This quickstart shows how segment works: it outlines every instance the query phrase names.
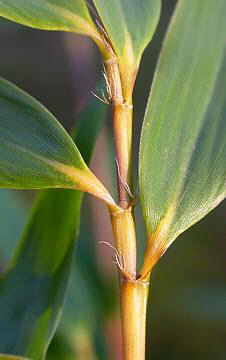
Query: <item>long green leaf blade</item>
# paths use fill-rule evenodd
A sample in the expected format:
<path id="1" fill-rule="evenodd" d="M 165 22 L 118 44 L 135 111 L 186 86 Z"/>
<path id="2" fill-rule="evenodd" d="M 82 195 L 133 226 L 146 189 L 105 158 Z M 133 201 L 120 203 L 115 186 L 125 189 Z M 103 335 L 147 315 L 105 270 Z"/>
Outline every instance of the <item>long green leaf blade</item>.
<path id="1" fill-rule="evenodd" d="M 34 189 L 49 188 L 67 188 L 76 189 L 89 192 L 103 200 L 108 202 L 112 200 L 106 190 L 96 177 L 91 173 L 73 141 L 63 128 L 50 112 L 45 109 L 42 105 L 30 96 L 7 81 L 0 79 L 0 188 Z"/>
<path id="2" fill-rule="evenodd" d="M 189 1 L 181 0 L 172 21 L 162 50 L 146 112 L 142 133 L 140 149 L 140 182 L 141 200 L 149 239 L 148 250 L 149 255 L 158 258 L 167 248 L 174 239 L 187 228 L 199 220 L 212 209 L 226 196 L 226 129 L 225 125 L 226 77 L 226 61 L 225 54 L 226 36 L 226 23 L 224 17 L 226 10 L 226 4 L 224 0 L 214 3 L 210 0 L 202 1 L 193 0 Z"/>
<path id="3" fill-rule="evenodd" d="M 62 165 L 62 167 L 73 166 L 78 169 L 85 170 L 86 166 L 78 150 L 66 132 L 54 117 L 40 104 L 15 86 L 2 79 L 0 81 L 0 187 L 5 188 L 28 188 L 65 187 L 72 185 L 72 181 L 59 170 Z"/>
<path id="4" fill-rule="evenodd" d="M 56 328 L 61 311 L 72 263 L 75 243 L 74 239 L 79 229 L 80 210 L 82 198 L 81 192 L 64 189 L 52 189 L 41 192 L 35 205 L 29 222 L 21 239 L 20 244 L 9 270 L 1 282 L 0 287 L 0 328 L 5 330 L 0 333 L 0 352 L 30 357 L 35 360 L 44 358 L 47 348 Z M 79 140 L 81 153 L 84 147 L 84 156 L 87 162 L 89 161 L 94 143 L 105 114 L 105 107 L 93 100 L 82 115 L 75 136 L 75 140 Z M 85 142 L 88 131 L 89 145 Z M 96 121 L 90 121 L 94 116 Z"/>
<path id="5" fill-rule="evenodd" d="M 86 5 L 84 0 L 15 0 L 0 0 L 0 16 L 31 27 L 47 30 L 57 30 L 70 31 L 90 35 L 96 34 L 96 29 L 91 19 Z"/>
<path id="6" fill-rule="evenodd" d="M 129 0 L 113 0 L 109 1 L 101 0 L 94 0 L 94 3 L 112 44 L 115 52 L 118 58 L 122 79 L 123 77 L 123 82 L 128 83 L 128 77 L 133 79 L 139 64 L 141 56 L 145 48 L 151 40 L 156 28 L 160 16 L 161 0 L 137 0 L 133 1 Z"/>

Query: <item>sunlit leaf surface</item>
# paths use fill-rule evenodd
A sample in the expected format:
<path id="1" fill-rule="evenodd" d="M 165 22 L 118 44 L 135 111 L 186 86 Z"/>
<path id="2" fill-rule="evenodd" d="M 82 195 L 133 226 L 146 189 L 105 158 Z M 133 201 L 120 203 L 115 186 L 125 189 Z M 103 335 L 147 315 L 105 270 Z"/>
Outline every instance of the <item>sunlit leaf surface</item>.
<path id="1" fill-rule="evenodd" d="M 181 0 L 178 5 L 163 46 L 149 100 L 142 132 L 140 151 L 140 181 L 141 201 L 149 239 L 149 255 L 159 257 L 176 237 L 190 226 L 198 221 L 212 209 L 225 197 L 226 191 L 226 62 L 225 52 L 226 38 L 226 24 L 225 20 L 226 2 L 222 0 L 214 3 L 210 0 L 202 1 L 193 0 L 189 1 Z"/>
<path id="2" fill-rule="evenodd" d="M 109 198 L 107 192 L 99 181 L 90 171 L 84 161 L 79 151 L 73 141 L 63 128 L 50 112 L 46 110 L 43 106 L 31 97 L 7 81 L 0 79 L 0 188 L 30 189 L 53 188 L 71 188 L 89 192 L 97 196 L 102 199 Z"/>
<path id="3" fill-rule="evenodd" d="M 96 31 L 91 19 L 86 5 L 84 0 L 15 0 L 0 0 L 0 16 L 31 27 L 47 30 L 59 30 L 70 31 L 90 35 L 95 33 Z"/>

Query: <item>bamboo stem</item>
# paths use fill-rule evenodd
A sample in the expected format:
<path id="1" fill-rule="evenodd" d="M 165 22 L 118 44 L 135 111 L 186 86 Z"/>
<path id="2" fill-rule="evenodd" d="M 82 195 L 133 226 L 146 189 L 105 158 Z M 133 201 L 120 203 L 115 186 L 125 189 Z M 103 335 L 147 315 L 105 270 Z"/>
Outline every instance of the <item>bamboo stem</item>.
<path id="1" fill-rule="evenodd" d="M 132 99 L 123 99 L 123 92 L 117 59 L 114 54 L 111 53 L 109 58 L 104 62 L 104 66 L 106 77 L 106 84 L 109 97 L 112 102 L 112 112 L 115 153 L 117 172 L 118 188 L 119 206 L 125 209 L 129 207 L 131 198 L 130 195 L 130 190 L 132 190 L 132 107 Z"/>
<path id="2" fill-rule="evenodd" d="M 115 242 L 116 252 L 116 259 L 119 268 L 120 282 L 120 296 L 124 360 L 145 360 L 145 354 L 146 313 L 148 291 L 148 285 L 146 281 L 137 280 L 137 255 L 135 225 L 131 206 L 132 176 L 132 98 L 124 99 L 117 59 L 112 53 L 110 58 L 106 59 L 104 65 L 106 77 L 106 84 L 109 96 L 112 102 L 113 116 L 113 127 L 118 186 L 118 196 L 119 200 L 118 204 L 121 210 L 110 214 Z"/>
<path id="3" fill-rule="evenodd" d="M 131 198 L 132 184 L 132 105 L 129 103 L 125 103 L 121 104 L 117 104 L 113 105 L 113 128 L 114 134 L 115 154 L 117 165 L 118 193 L 119 199 L 119 206 L 125 209 L 130 205 Z"/>
<path id="4" fill-rule="evenodd" d="M 149 286 L 147 281 L 142 279 L 137 279 L 137 255 L 135 227 L 131 204 L 132 196 L 132 115 L 133 110 L 132 101 L 132 97 L 133 84 L 126 89 L 122 87 L 122 81 L 119 69 L 118 60 L 109 41 L 108 37 L 104 29 L 100 28 L 102 35 L 101 39 L 97 38 L 95 40 L 100 50 L 104 60 L 104 73 L 109 100 L 111 101 L 113 113 L 113 127 L 118 187 L 119 208 L 115 210 L 109 208 L 115 242 L 116 252 L 116 261 L 118 265 L 120 278 L 120 295 L 124 360 L 145 360 L 145 355 L 146 312 Z"/>
<path id="5" fill-rule="evenodd" d="M 138 280 L 132 282 L 128 281 L 121 285 L 121 312 L 122 326 L 123 346 L 123 350 L 124 360 L 145 360 L 146 320 L 146 313 L 148 296 L 149 284 Z"/>
<path id="6" fill-rule="evenodd" d="M 123 346 L 124 360 L 145 360 L 146 312 L 148 295 L 149 284 L 147 280 L 137 279 L 136 248 L 136 241 L 134 220 L 132 215 L 131 208 L 114 213 L 111 213 L 111 219 L 115 242 L 120 279 L 120 292 L 121 314 L 122 326 Z"/>
<path id="7" fill-rule="evenodd" d="M 111 212 L 110 217 L 111 215 L 111 220 L 114 238 L 115 240 L 115 245 L 117 253 L 116 253 L 122 282 L 125 279 L 136 280 L 136 243 L 135 226 L 133 216 L 131 212 L 131 208 L 128 209 L 119 211 L 115 213 Z"/>

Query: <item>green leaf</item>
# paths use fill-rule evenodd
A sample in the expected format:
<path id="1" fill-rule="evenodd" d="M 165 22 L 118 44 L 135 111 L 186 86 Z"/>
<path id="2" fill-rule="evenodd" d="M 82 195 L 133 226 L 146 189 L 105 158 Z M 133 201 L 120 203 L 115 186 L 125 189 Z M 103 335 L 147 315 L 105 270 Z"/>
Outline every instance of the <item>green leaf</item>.
<path id="1" fill-rule="evenodd" d="M 158 0 L 143 0 L 135 1 L 131 4 L 131 0 L 113 0 L 109 1 L 101 0 L 94 0 L 95 5 L 108 34 L 115 50 L 117 54 L 121 56 L 125 55 L 126 46 L 131 46 L 133 54 L 136 58 L 140 57 L 144 49 L 150 41 L 152 37 L 159 19 L 161 2 Z"/>
<path id="2" fill-rule="evenodd" d="M 140 183 L 141 199 L 149 240 L 147 253 L 157 258 L 162 254 L 177 236 L 199 220 L 222 201 L 226 193 L 226 124 L 225 120 L 226 108 L 226 59 L 225 54 L 226 36 L 226 24 L 225 20 L 226 2 L 221 0 L 215 3 L 211 0 L 200 1 L 192 0 L 188 1 L 180 0 L 169 29 L 158 64 L 145 117 L 142 133 L 140 149 Z"/>
<path id="3" fill-rule="evenodd" d="M 56 329 L 61 312 L 66 290 L 72 262 L 75 244 L 74 237 L 78 232 L 79 226 L 80 210 L 82 198 L 81 192 L 64 189 L 53 189 L 41 192 L 35 205 L 29 222 L 22 237 L 18 248 L 8 271 L 0 283 L 0 307 L 1 311 L 0 326 L 4 331 L 0 332 L 0 352 L 30 357 L 34 359 L 43 359 L 50 341 Z M 75 136 L 82 145 L 89 131 L 89 144 L 85 146 L 85 160 L 89 160 L 96 137 L 102 123 L 105 113 L 105 107 L 94 99 L 89 107 L 81 117 L 81 121 Z M 90 113 L 95 120 L 91 121 Z"/>
<path id="4" fill-rule="evenodd" d="M 94 3 L 105 28 L 118 58 L 121 74 L 124 82 L 128 83 L 128 77 L 134 81 L 134 76 L 137 70 L 141 56 L 145 48 L 151 40 L 157 26 L 160 14 L 161 2 L 160 0 L 136 0 L 131 2 L 131 0 L 113 0 L 109 1 L 103 0 L 93 0 Z"/>
<path id="5" fill-rule="evenodd" d="M 84 0 L 15 0 L 0 0 L 0 16 L 1 16 L 19 23 L 25 25 L 35 28 L 47 30 L 57 30 L 70 31 L 89 35 L 93 35 L 97 32 L 91 19 L 86 5 Z"/>
<path id="6" fill-rule="evenodd" d="M 5 190 L 0 190 L 0 230 L 1 228 L 0 237 L 0 264 L 3 259 L 3 263 L 8 260 L 12 253 L 12 249 L 14 246 L 18 237 L 26 222 L 27 209 L 23 201 L 21 201 L 20 197 L 16 196 L 12 192 L 11 190 L 7 190 L 3 189 Z"/>
<path id="7" fill-rule="evenodd" d="M 7 81 L 0 79 L 0 188 L 7 188 L 28 189 L 55 188 L 67 188 L 76 189 L 89 192 L 101 199 L 110 203 L 113 201 L 104 187 L 88 168 L 73 141 L 52 114 L 46 110 L 43 106 L 31 97 Z"/>

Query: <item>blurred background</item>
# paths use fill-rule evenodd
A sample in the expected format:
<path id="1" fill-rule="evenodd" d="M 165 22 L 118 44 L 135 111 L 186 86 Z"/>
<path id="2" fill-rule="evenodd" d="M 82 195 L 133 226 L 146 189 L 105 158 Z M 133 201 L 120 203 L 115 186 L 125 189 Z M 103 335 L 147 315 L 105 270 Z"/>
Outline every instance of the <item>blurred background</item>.
<path id="1" fill-rule="evenodd" d="M 166 358 L 170 360 L 193 359 L 220 360 L 226 359 L 226 230 L 225 222 L 226 201 L 202 220 L 177 239 L 157 265 L 152 276 L 147 331 L 147 359 L 161 360 Z M 109 219 L 104 206 L 87 195 L 84 204 L 82 221 L 75 262 L 62 318 L 59 328 L 49 350 L 47 359 L 71 360 L 122 359 L 118 295 L 117 278 L 117 269 L 113 261 L 113 252 L 110 247 L 98 242 L 103 241 L 113 244 Z M 97 85 L 101 77 L 101 65 L 99 55 L 94 45 L 85 37 L 58 32 L 48 32 L 31 29 L 0 19 L 0 75 L 13 82 L 43 103 L 60 121 L 68 131 L 76 123 L 76 119 L 91 96 L 91 90 L 98 93 Z M 0 190 L 0 271 L 4 269 L 26 221 L 35 193 L 28 191 L 10 191 Z M 134 157 L 137 161 L 138 144 L 143 115 L 156 63 L 166 29 L 176 1 L 164 0 L 161 19 L 155 38 L 143 56 L 134 94 L 135 109 L 134 120 Z M 110 117 L 108 118 L 99 136 L 92 162 L 92 168 L 115 196 L 115 171 Z M 139 204 L 136 210 L 137 214 L 138 230 L 137 236 L 141 254 L 145 236 Z M 134 175 L 136 184 L 136 170 Z"/>

